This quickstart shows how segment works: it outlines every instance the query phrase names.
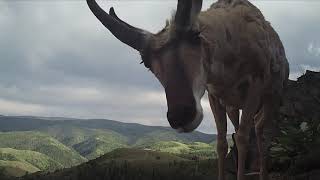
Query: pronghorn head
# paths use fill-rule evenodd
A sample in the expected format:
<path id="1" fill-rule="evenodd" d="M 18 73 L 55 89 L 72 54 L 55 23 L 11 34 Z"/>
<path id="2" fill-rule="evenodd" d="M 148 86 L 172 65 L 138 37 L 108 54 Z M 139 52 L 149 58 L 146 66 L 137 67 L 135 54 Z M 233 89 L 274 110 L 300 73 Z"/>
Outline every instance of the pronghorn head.
<path id="1" fill-rule="evenodd" d="M 176 129 L 180 132 L 189 132 L 198 127 L 203 117 L 202 109 L 200 101 L 205 91 L 205 76 L 203 62 L 203 40 L 200 33 L 198 22 L 198 16 L 201 10 L 202 4 L 202 0 L 178 0 L 177 10 L 175 15 L 171 22 L 167 22 L 166 27 L 157 34 L 153 34 L 149 32 L 132 26 L 121 20 L 116 14 L 112 7 L 108 14 L 102 10 L 94 0 L 87 0 L 88 6 L 94 14 L 111 33 L 122 42 L 139 51 L 141 55 L 144 64 L 157 78 L 165 89 L 168 109 L 167 118 L 172 128 Z"/>

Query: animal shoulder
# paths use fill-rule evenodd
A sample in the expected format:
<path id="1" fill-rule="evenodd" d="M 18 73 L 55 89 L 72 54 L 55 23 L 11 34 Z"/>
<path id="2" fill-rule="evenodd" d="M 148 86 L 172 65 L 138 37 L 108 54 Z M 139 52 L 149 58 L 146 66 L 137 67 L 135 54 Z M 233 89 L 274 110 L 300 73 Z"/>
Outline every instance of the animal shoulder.
<path id="1" fill-rule="evenodd" d="M 203 34 L 210 44 L 211 56 L 216 62 L 220 61 L 221 66 L 223 66 L 231 71 L 242 69 L 240 73 L 245 74 L 253 69 L 258 72 L 263 72 L 263 67 L 267 67 L 270 62 L 270 59 L 265 59 L 270 52 L 265 50 L 272 46 L 270 38 L 276 36 L 276 34 L 269 23 L 265 20 L 259 9 L 246 0 L 234 0 L 234 3 L 225 3 L 221 1 L 213 4 L 208 10 L 203 12 L 199 18 L 201 28 Z"/>
<path id="2" fill-rule="evenodd" d="M 260 33 L 261 29 L 266 29 L 268 25 L 268 21 L 265 21 L 264 17 L 258 8 L 257 8 L 248 1 L 246 0 L 234 0 L 234 3 L 227 3 L 227 4 L 222 1 L 215 3 L 207 10 L 202 12 L 199 17 L 200 30 L 207 34 L 208 38 L 214 38 L 214 40 L 219 41 L 220 38 L 224 38 L 221 40 L 230 40 L 232 39 L 231 35 L 236 37 L 232 38 L 239 38 L 250 31 L 252 31 L 252 34 Z M 221 36 L 221 33 L 225 33 L 227 36 Z"/>

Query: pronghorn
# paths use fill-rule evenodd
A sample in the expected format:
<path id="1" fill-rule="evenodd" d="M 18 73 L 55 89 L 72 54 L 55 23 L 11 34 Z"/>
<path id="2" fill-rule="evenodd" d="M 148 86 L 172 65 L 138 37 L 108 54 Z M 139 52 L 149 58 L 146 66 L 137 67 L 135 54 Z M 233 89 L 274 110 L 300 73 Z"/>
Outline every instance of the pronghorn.
<path id="1" fill-rule="evenodd" d="M 277 34 L 258 9 L 247 0 L 220 0 L 212 5 L 208 10 L 201 12 L 202 0 L 178 0 L 177 10 L 174 16 L 161 31 L 155 34 L 129 25 L 118 17 L 112 7 L 108 14 L 93 0 L 87 0 L 88 6 L 101 23 L 119 40 L 140 52 L 145 67 L 149 68 L 163 86 L 166 94 L 168 111 L 167 118 L 172 128 L 180 132 L 189 132 L 198 127 L 204 117 L 200 101 L 206 90 L 217 127 L 217 144 L 219 175 L 219 180 L 225 180 L 225 160 L 228 148 L 226 137 L 227 129 L 227 114 L 235 127 L 236 132 L 235 139 L 238 150 L 237 180 L 244 180 L 245 162 L 250 129 L 254 125 L 258 145 L 260 172 L 260 179 L 267 179 L 266 158 L 262 141 L 264 122 L 272 121 L 274 112 L 278 107 L 281 94 L 288 78 L 289 68 L 283 45 Z M 241 120 L 239 123 L 239 110 L 242 110 Z"/>

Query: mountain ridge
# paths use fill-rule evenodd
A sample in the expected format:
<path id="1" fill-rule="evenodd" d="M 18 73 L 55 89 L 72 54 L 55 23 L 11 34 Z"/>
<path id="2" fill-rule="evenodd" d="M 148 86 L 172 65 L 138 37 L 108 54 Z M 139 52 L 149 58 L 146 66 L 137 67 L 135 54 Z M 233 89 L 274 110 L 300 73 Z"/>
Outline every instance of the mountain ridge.
<path id="1" fill-rule="evenodd" d="M 20 158 L 5 159 L 7 157 L 0 157 L 6 170 L 23 176 L 26 172 L 31 173 L 39 169 L 45 172 L 62 168 L 57 165 L 53 166 L 49 166 L 51 161 L 46 160 L 44 164 L 51 168 L 37 168 L 37 162 L 30 162 L 25 161 L 28 155 L 17 155 L 18 151 L 28 150 L 41 153 L 60 163 L 65 168 L 77 165 L 83 162 L 94 159 L 120 148 L 124 148 L 147 149 L 161 151 L 160 144 L 171 145 L 162 150 L 173 156 L 190 159 L 196 156 L 206 159 L 215 157 L 214 150 L 214 146 L 208 145 L 215 142 L 217 136 L 198 132 L 188 133 L 178 133 L 169 127 L 153 126 L 148 126 L 135 123 L 125 123 L 112 120 L 98 119 L 83 119 L 59 118 L 59 120 L 51 120 L 57 117 L 42 119 L 44 117 L 24 116 L 0 116 L 0 148 L 10 148 L 15 149 L 7 152 L 5 156 L 16 157 Z M 208 143 L 203 145 L 197 144 L 197 142 Z"/>
<path id="2" fill-rule="evenodd" d="M 71 126 L 79 128 L 111 130 L 120 134 L 124 134 L 128 135 L 129 139 L 129 144 L 133 144 L 138 138 L 152 132 L 157 131 L 168 132 L 180 138 L 184 137 L 183 138 L 189 141 L 197 141 L 209 143 L 215 140 L 216 136 L 215 134 L 208 134 L 197 131 L 190 133 L 179 133 L 175 132 L 172 128 L 168 127 L 158 126 L 149 126 L 136 123 L 126 123 L 118 121 L 105 119 L 81 119 L 59 120 L 44 120 L 40 117 L 28 116 L 0 116 L 0 131 L 4 132 L 11 131 L 30 131 L 39 130 L 54 126 Z"/>

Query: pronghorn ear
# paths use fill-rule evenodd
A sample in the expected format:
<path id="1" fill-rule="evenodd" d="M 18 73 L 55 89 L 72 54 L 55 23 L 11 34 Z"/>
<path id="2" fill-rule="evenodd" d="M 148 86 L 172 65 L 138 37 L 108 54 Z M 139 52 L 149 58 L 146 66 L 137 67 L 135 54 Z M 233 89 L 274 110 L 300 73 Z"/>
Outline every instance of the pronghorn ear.
<path id="1" fill-rule="evenodd" d="M 177 11 L 175 16 L 175 20 L 176 30 L 180 32 L 182 31 L 186 32 L 192 30 L 192 28 L 196 21 L 200 12 L 201 12 L 202 4 L 202 0 L 178 0 Z"/>

